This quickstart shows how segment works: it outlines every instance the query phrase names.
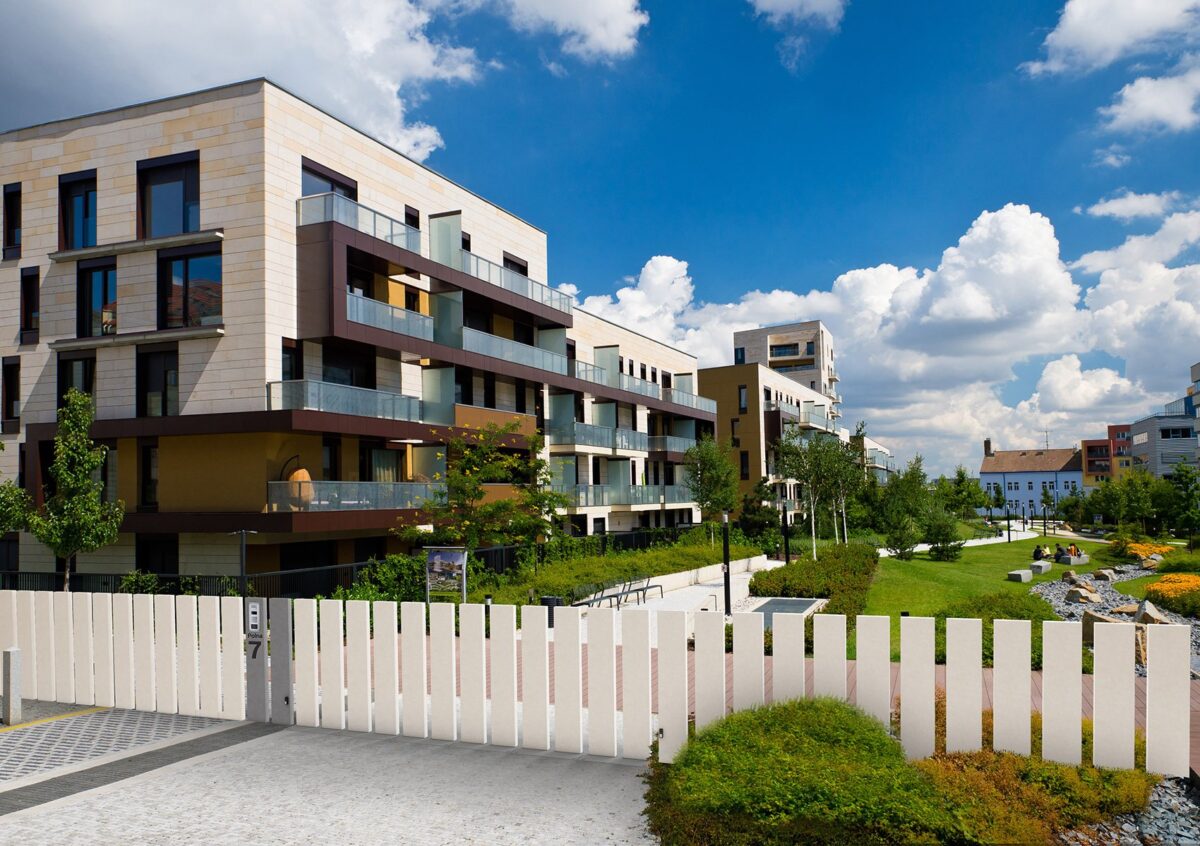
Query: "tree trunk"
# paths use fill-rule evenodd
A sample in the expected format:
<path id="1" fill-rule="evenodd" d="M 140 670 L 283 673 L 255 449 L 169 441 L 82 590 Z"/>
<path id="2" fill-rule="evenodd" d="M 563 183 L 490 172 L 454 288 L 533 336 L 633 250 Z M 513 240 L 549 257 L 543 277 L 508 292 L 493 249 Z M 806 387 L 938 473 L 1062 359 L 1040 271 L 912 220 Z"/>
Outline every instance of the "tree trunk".
<path id="1" fill-rule="evenodd" d="M 843 531 L 842 534 L 844 543 L 848 543 L 848 534 L 846 516 L 846 510 L 845 503 L 844 500 L 841 504 L 841 510 Z"/>
<path id="2" fill-rule="evenodd" d="M 831 510 L 835 545 L 839 543 L 839 533 L 838 529 L 837 512 L 836 504 L 831 505 Z"/>
<path id="3" fill-rule="evenodd" d="M 815 528 L 815 518 L 816 502 L 810 499 L 809 515 L 810 519 L 810 529 L 812 552 L 813 561 L 817 561 L 817 550 Z"/>
<path id="4" fill-rule="evenodd" d="M 74 555 L 68 557 L 64 565 L 65 570 L 64 574 L 63 591 L 68 593 L 70 589 L 70 580 L 71 572 L 75 564 L 76 556 Z"/>

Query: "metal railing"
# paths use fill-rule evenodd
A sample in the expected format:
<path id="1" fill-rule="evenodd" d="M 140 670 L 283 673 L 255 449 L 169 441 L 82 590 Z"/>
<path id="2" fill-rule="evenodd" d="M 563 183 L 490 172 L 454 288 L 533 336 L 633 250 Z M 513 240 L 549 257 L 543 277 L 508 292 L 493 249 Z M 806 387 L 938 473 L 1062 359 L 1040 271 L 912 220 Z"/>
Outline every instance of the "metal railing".
<path id="1" fill-rule="evenodd" d="M 649 437 L 649 451 L 655 451 L 674 452 L 683 453 L 695 445 L 696 441 L 693 439 L 675 436 L 661 435 Z"/>
<path id="2" fill-rule="evenodd" d="M 624 390 L 629 391 L 657 399 L 661 398 L 661 393 L 659 385 L 621 372 L 618 387 Z"/>
<path id="3" fill-rule="evenodd" d="M 647 433 L 618 427 L 614 432 L 614 438 L 613 445 L 615 449 L 639 451 L 649 451 L 649 437 Z"/>
<path id="4" fill-rule="evenodd" d="M 332 193 L 324 193 L 300 198 L 297 202 L 297 225 L 301 226 L 315 223 L 334 222 L 348 226 L 383 241 L 419 254 L 421 250 L 421 235 L 420 230 L 374 210 L 344 196 Z"/>
<path id="5" fill-rule="evenodd" d="M 611 487 L 603 485 L 571 485 L 567 486 L 554 486 L 553 491 L 565 495 L 570 501 L 569 507 L 581 507 L 606 506 L 610 504 Z"/>
<path id="6" fill-rule="evenodd" d="M 578 422 L 574 422 L 569 424 L 552 427 L 547 434 L 547 442 L 552 445 L 568 445 L 589 446 L 608 449 L 613 449 L 613 428 Z"/>
<path id="7" fill-rule="evenodd" d="M 431 317 L 366 297 L 352 291 L 347 291 L 347 320 L 384 330 L 430 341 L 434 341 L 434 322 Z"/>
<path id="8" fill-rule="evenodd" d="M 690 488 L 685 485 L 664 485 L 663 487 L 665 502 L 669 504 L 681 504 L 693 502 L 693 497 Z"/>
<path id="9" fill-rule="evenodd" d="M 606 369 L 593 364 L 575 359 L 570 359 L 568 363 L 568 375 L 583 380 L 603 385 L 608 385 L 608 377 Z"/>
<path id="10" fill-rule="evenodd" d="M 315 481 L 272 481 L 267 483 L 267 510 L 271 512 L 314 512 L 416 509 L 435 499 L 439 491 L 444 491 L 445 484 L 410 482 L 379 482 Z"/>
<path id="11" fill-rule="evenodd" d="M 311 410 L 382 419 L 417 422 L 421 421 L 422 401 L 418 398 L 381 391 L 313 380 L 290 380 L 267 384 L 268 408 L 272 410 Z"/>
<path id="12" fill-rule="evenodd" d="M 563 375 L 567 374 L 567 358 L 557 353 L 507 339 L 498 336 L 464 327 L 462 331 L 462 349 Z"/>
<path id="13" fill-rule="evenodd" d="M 461 253 L 462 267 L 463 271 L 470 275 L 548 306 L 570 314 L 573 308 L 572 297 L 519 273 L 476 255 L 464 249 Z"/>
<path id="14" fill-rule="evenodd" d="M 717 404 L 714 400 L 674 388 L 664 388 L 662 394 L 665 401 L 702 411 L 715 414 L 717 410 Z"/>

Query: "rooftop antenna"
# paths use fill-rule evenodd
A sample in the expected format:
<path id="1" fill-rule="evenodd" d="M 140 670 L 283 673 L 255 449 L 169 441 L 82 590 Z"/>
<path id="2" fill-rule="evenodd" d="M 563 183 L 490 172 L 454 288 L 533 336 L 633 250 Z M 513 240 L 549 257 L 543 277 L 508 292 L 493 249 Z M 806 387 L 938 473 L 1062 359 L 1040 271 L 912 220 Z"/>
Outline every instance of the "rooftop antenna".
<path id="1" fill-rule="evenodd" d="M 1050 446 L 1049 441 L 1049 430 L 1045 428 L 1044 432 L 1045 436 L 1045 449 L 1049 450 Z"/>

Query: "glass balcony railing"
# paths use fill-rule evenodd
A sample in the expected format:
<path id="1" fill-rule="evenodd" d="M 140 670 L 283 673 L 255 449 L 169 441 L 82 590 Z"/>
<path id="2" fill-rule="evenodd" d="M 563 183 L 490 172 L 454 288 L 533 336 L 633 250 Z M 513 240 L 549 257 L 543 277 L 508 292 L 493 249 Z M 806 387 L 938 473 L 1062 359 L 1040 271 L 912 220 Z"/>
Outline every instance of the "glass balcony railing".
<path id="1" fill-rule="evenodd" d="M 313 380 L 291 380 L 267 384 L 268 408 L 272 410 L 310 410 L 392 420 L 420 422 L 422 406 L 421 399 L 392 393 Z"/>
<path id="2" fill-rule="evenodd" d="M 613 447 L 614 432 L 612 428 L 577 422 L 561 426 L 552 426 L 547 435 L 548 443 L 552 445 L 567 445 L 588 446 L 609 449 Z"/>
<path id="3" fill-rule="evenodd" d="M 300 198 L 297 202 L 297 224 L 301 226 L 314 223 L 333 222 L 343 224 L 366 234 L 415 253 L 421 253 L 421 231 L 338 194 L 324 193 Z"/>
<path id="4" fill-rule="evenodd" d="M 647 433 L 637 431 L 628 429 L 618 428 L 614 430 L 614 439 L 613 444 L 615 449 L 623 450 L 644 451 L 648 451 L 649 447 L 649 437 Z"/>
<path id="5" fill-rule="evenodd" d="M 434 340 L 434 322 L 431 317 L 375 300 L 353 292 L 347 292 L 347 320 L 384 330 L 430 341 Z"/>
<path id="6" fill-rule="evenodd" d="M 619 387 L 623 390 L 629 391 L 657 399 L 661 398 L 660 386 L 652 382 L 622 373 L 619 380 Z"/>
<path id="7" fill-rule="evenodd" d="M 608 378 L 606 369 L 577 359 L 569 359 L 568 375 L 572 377 L 602 385 L 608 385 Z"/>
<path id="8" fill-rule="evenodd" d="M 607 486 L 601 485 L 570 485 L 568 486 L 556 486 L 552 489 L 557 493 L 564 494 L 570 501 L 569 507 L 582 507 L 605 506 L 609 505 L 611 489 Z"/>
<path id="9" fill-rule="evenodd" d="M 715 414 L 718 406 L 714 400 L 672 388 L 665 388 L 662 393 L 665 401 L 702 411 Z"/>
<path id="10" fill-rule="evenodd" d="M 570 296 L 509 269 L 474 254 L 466 250 L 461 250 L 462 270 L 468 274 L 563 312 L 572 313 L 573 301 Z"/>
<path id="11" fill-rule="evenodd" d="M 672 452 L 683 453 L 695 445 L 696 441 L 693 439 L 674 436 L 651 436 L 649 439 L 649 450 L 653 451 Z"/>
<path id="12" fill-rule="evenodd" d="M 663 486 L 651 485 L 633 486 L 615 492 L 616 504 L 629 505 L 657 505 L 663 501 Z"/>
<path id="13" fill-rule="evenodd" d="M 267 505 L 270 512 L 312 512 L 416 509 L 435 499 L 440 491 L 444 491 L 444 484 L 399 482 L 301 481 L 272 481 L 267 483 L 268 490 Z"/>
<path id="14" fill-rule="evenodd" d="M 690 488 L 686 485 L 663 485 L 665 503 L 670 504 L 680 504 L 692 502 L 693 498 Z"/>
<path id="15" fill-rule="evenodd" d="M 519 364 L 564 375 L 567 373 L 567 358 L 557 353 L 464 327 L 462 331 L 462 349 L 506 360 Z"/>
<path id="16" fill-rule="evenodd" d="M 765 410 L 769 412 L 777 411 L 798 418 L 801 412 L 798 406 L 789 403 L 774 401 L 770 401 L 765 404 Z"/>

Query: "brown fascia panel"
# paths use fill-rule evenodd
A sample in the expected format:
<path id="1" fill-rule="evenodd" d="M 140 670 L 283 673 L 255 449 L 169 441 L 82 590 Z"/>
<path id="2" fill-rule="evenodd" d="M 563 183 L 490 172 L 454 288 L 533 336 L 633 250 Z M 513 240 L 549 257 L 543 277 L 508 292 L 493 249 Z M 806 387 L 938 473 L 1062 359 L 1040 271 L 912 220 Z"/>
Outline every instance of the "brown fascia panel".
<path id="1" fill-rule="evenodd" d="M 174 534 L 179 533 L 227 533 L 245 529 L 264 533 L 281 534 L 342 531 L 385 530 L 397 527 L 402 520 L 411 520 L 417 513 L 416 509 L 400 510 L 385 510 L 293 512 L 127 512 L 121 526 L 121 532 Z"/>

